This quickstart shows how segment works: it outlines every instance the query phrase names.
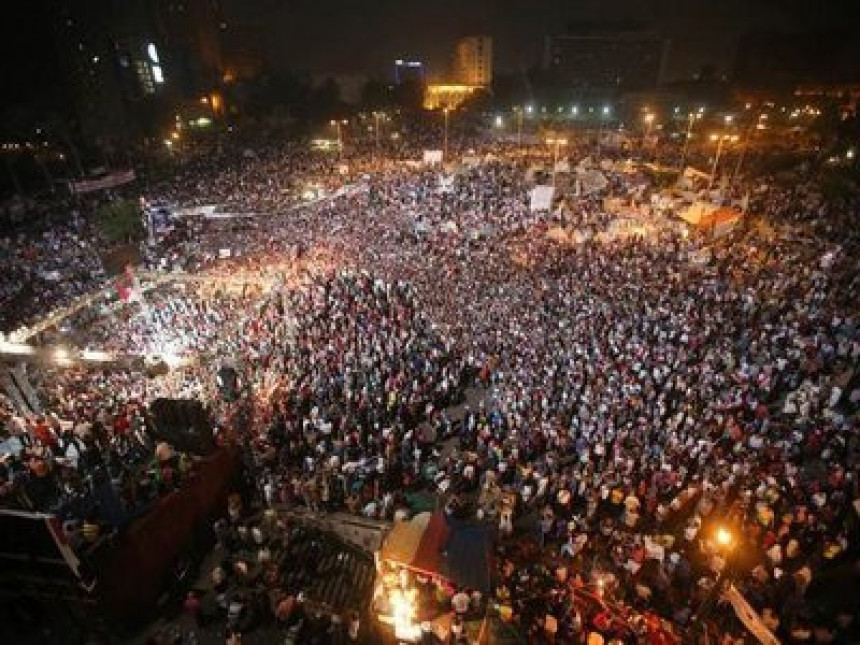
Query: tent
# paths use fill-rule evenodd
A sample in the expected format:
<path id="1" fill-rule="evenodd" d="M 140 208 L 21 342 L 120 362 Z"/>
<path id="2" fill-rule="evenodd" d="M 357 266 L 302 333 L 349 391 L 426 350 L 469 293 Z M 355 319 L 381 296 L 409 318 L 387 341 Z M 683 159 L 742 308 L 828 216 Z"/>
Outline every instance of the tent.
<path id="1" fill-rule="evenodd" d="M 726 234 L 736 225 L 741 216 L 738 210 L 726 207 L 721 207 L 705 202 L 696 202 L 681 214 L 681 218 L 689 224 L 704 232 L 710 231 L 716 237 Z"/>
<path id="2" fill-rule="evenodd" d="M 460 587 L 476 589 L 488 594 L 490 587 L 490 534 L 487 528 L 479 524 L 447 518 L 443 512 L 429 513 L 419 513 L 410 521 L 396 522 L 382 544 L 380 555 L 382 559 L 415 571 L 443 578 Z"/>

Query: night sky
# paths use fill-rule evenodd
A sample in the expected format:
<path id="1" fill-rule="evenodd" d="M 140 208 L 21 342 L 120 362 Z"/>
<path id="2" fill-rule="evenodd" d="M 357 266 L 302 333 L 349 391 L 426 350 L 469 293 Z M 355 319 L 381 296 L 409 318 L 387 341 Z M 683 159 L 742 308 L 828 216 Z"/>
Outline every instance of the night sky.
<path id="1" fill-rule="evenodd" d="M 853 25 L 857 0 L 222 0 L 229 18 L 237 13 L 257 19 L 274 65 L 321 74 L 366 74 L 390 78 L 392 61 L 399 57 L 416 57 L 428 63 L 430 74 L 445 74 L 454 40 L 462 35 L 484 33 L 494 37 L 496 71 L 517 73 L 539 62 L 545 34 L 562 32 L 571 21 L 636 20 L 673 40 L 667 76 L 669 80 L 688 77 L 708 62 L 722 71 L 731 71 L 738 36 L 749 30 L 835 29 Z M 4 85 L 2 105 L 32 102 L 57 102 L 61 90 L 56 83 L 56 66 L 47 28 L 46 0 L 6 0 L 0 36 Z"/>
<path id="2" fill-rule="evenodd" d="M 732 65 L 737 37 L 746 30 L 766 29 L 787 30 L 844 27 L 850 6 L 857 8 L 860 2 L 845 0 L 423 0 L 249 0 L 274 7 L 271 24 L 278 26 L 279 37 L 274 41 L 273 52 L 280 61 L 292 61 L 313 71 L 362 72 L 386 72 L 394 58 L 413 55 L 428 62 L 431 73 L 444 73 L 454 39 L 462 35 L 484 33 L 494 36 L 497 69 L 512 72 L 534 65 L 541 55 L 544 35 L 561 32 L 570 21 L 636 20 L 671 38 L 673 45 L 668 75 L 671 79 L 689 76 L 708 62 L 727 72 Z"/>

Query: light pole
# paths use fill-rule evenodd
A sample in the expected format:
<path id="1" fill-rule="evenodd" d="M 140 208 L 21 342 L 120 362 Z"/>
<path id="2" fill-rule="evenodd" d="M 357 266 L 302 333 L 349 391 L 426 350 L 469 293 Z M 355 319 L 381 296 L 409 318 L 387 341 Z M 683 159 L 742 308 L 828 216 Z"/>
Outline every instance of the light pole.
<path id="1" fill-rule="evenodd" d="M 597 157 L 599 161 L 601 156 L 602 135 L 603 123 L 604 117 L 606 117 L 610 114 L 610 110 L 609 106 L 603 106 L 599 123 L 598 135 L 597 140 Z"/>
<path id="2" fill-rule="evenodd" d="M 646 127 L 644 139 L 643 144 L 643 149 L 648 142 L 649 142 L 652 128 L 655 120 L 655 113 L 649 112 L 644 115 L 644 120 Z M 656 161 L 656 144 L 655 146 L 655 163 Z"/>
<path id="3" fill-rule="evenodd" d="M 712 142 L 717 142 L 717 147 L 712 166 L 710 176 L 708 187 L 709 191 L 712 187 L 715 179 L 719 161 L 722 151 L 724 143 L 729 142 L 733 143 L 738 141 L 738 136 L 725 134 L 721 135 L 713 134 L 710 138 Z"/>
<path id="4" fill-rule="evenodd" d="M 376 153 L 378 156 L 380 145 L 380 122 L 384 120 L 385 116 L 384 112 L 378 112 L 374 111 L 373 114 L 375 121 L 375 145 Z"/>
<path id="5" fill-rule="evenodd" d="M 444 120 L 443 143 L 443 159 L 447 162 L 448 152 L 448 136 L 449 114 L 449 109 L 447 106 L 443 108 Z"/>
<path id="6" fill-rule="evenodd" d="M 700 111 L 696 113 L 689 113 L 688 118 L 688 123 L 680 164 L 680 170 L 683 174 L 686 157 L 688 152 L 689 144 L 692 134 L 693 126 L 695 121 L 702 118 L 702 112 Z"/>
<path id="7" fill-rule="evenodd" d="M 523 114 L 523 109 L 517 105 L 514 109 L 517 115 L 517 144 L 519 148 L 522 144 L 522 136 Z"/>
<path id="8" fill-rule="evenodd" d="M 717 574 L 714 585 L 704 598 L 692 617 L 691 621 L 692 625 L 699 625 L 707 634 L 708 627 L 705 620 L 709 615 L 715 599 L 719 598 L 723 588 L 729 580 L 729 558 L 735 545 L 735 538 L 731 531 L 724 526 L 719 526 L 714 533 L 713 538 L 716 548 L 721 554 L 724 560 L 723 566 Z"/>
<path id="9" fill-rule="evenodd" d="M 555 186 L 556 169 L 558 162 L 560 147 L 568 145 L 568 140 L 565 138 L 553 137 L 545 140 L 548 145 L 554 146 L 553 166 L 552 173 L 552 185 Z"/>
<path id="10" fill-rule="evenodd" d="M 342 125 L 345 125 L 349 122 L 345 119 L 343 120 L 331 120 L 330 123 L 335 129 L 336 131 L 339 150 L 342 152 L 343 146 Z"/>

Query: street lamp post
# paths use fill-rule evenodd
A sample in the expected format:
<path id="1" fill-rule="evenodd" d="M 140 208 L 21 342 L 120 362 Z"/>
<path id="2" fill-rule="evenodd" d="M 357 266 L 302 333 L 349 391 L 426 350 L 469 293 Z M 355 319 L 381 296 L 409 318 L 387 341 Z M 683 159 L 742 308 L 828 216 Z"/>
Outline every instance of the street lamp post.
<path id="1" fill-rule="evenodd" d="M 737 135 L 730 135 L 726 134 L 720 135 L 711 135 L 711 141 L 717 142 L 717 148 L 712 165 L 708 187 L 708 191 L 711 189 L 715 180 L 716 174 L 724 143 L 729 142 L 735 142 L 739 139 Z"/>
<path id="2" fill-rule="evenodd" d="M 724 559 L 723 565 L 717 575 L 714 585 L 704 598 L 692 617 L 691 621 L 693 625 L 699 625 L 707 633 L 708 628 L 705 620 L 709 615 L 715 600 L 719 598 L 723 588 L 730 582 L 729 569 L 729 558 L 735 545 L 735 538 L 731 531 L 724 526 L 719 526 L 712 537 L 717 550 L 721 553 Z"/>
<path id="3" fill-rule="evenodd" d="M 649 142 L 652 129 L 655 119 L 655 114 L 650 112 L 649 112 L 644 115 L 644 121 L 646 125 L 645 136 L 644 135 L 643 148 L 645 143 Z M 655 163 L 656 161 L 656 145 L 655 147 Z"/>
<path id="4" fill-rule="evenodd" d="M 385 115 L 383 112 L 378 112 L 374 111 L 373 114 L 375 121 L 375 150 L 378 157 L 380 145 L 380 122 L 384 119 Z"/>
<path id="5" fill-rule="evenodd" d="M 683 172 L 686 158 L 688 151 L 689 145 L 692 135 L 693 126 L 695 121 L 701 118 L 701 112 L 695 113 L 690 112 L 688 116 L 688 126 L 686 132 L 684 144 L 682 151 L 680 166 L 680 171 Z"/>
<path id="6" fill-rule="evenodd" d="M 343 147 L 342 125 L 346 125 L 348 123 L 346 119 L 342 120 L 332 120 L 330 123 L 336 130 L 338 145 L 340 151 L 342 151 Z"/>
<path id="7" fill-rule="evenodd" d="M 603 106 L 599 123 L 598 135 L 597 140 L 597 155 L 598 161 L 601 156 L 601 152 L 603 123 L 603 119 L 609 115 L 610 111 L 609 106 Z"/>
<path id="8" fill-rule="evenodd" d="M 553 137 L 547 139 L 546 142 L 549 145 L 554 146 L 552 177 L 552 185 L 555 186 L 556 169 L 558 162 L 560 147 L 565 146 L 568 144 L 567 138 Z"/>
<path id="9" fill-rule="evenodd" d="M 447 162 L 448 152 L 448 137 L 449 115 L 449 108 L 445 107 L 443 110 L 444 118 L 443 145 L 443 159 Z"/>
<path id="10" fill-rule="evenodd" d="M 518 106 L 514 109 L 517 114 L 517 145 L 520 146 L 522 145 L 522 136 L 523 114 L 523 109 Z"/>

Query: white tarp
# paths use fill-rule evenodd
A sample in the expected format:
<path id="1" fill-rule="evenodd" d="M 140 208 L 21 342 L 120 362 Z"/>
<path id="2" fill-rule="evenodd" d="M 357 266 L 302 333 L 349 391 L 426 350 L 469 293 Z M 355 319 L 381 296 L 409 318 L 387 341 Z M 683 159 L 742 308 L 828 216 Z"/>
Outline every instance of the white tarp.
<path id="1" fill-rule="evenodd" d="M 551 208 L 554 196 L 555 188 L 552 186 L 539 185 L 534 187 L 531 192 L 530 199 L 530 209 L 532 212 L 541 211 L 549 211 Z"/>
<path id="2" fill-rule="evenodd" d="M 443 150 L 424 150 L 423 155 L 423 162 L 430 165 L 441 164 L 443 160 Z"/>
<path id="3" fill-rule="evenodd" d="M 576 175 L 582 194 L 588 194 L 605 189 L 610 184 L 604 174 L 597 170 L 578 170 Z"/>

